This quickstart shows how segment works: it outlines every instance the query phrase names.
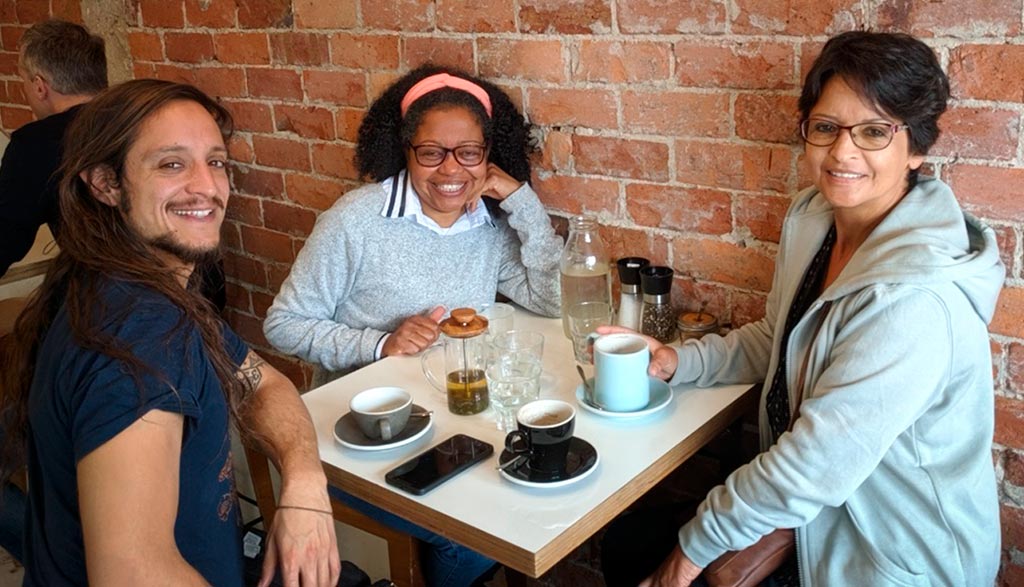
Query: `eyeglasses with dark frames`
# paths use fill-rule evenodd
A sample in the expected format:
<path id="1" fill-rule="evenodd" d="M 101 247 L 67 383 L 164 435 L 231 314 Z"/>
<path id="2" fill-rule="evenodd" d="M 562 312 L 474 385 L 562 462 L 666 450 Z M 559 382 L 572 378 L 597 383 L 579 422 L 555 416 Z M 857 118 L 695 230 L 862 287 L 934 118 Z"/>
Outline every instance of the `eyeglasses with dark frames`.
<path id="1" fill-rule="evenodd" d="M 466 167 L 470 167 L 478 165 L 485 161 L 487 153 L 487 146 L 482 144 L 463 144 L 452 148 L 448 148 L 432 144 L 423 144 L 419 145 L 408 145 L 414 151 L 414 156 L 419 165 L 426 167 L 436 167 L 441 165 L 447 157 L 450 152 L 459 164 Z"/>
<path id="2" fill-rule="evenodd" d="M 874 151 L 886 149 L 891 143 L 896 133 L 909 129 L 907 124 L 863 123 L 849 126 L 841 125 L 827 120 L 811 118 L 800 122 L 800 131 L 804 141 L 814 146 L 826 147 L 834 144 L 842 130 L 849 130 L 854 146 L 866 151 Z"/>

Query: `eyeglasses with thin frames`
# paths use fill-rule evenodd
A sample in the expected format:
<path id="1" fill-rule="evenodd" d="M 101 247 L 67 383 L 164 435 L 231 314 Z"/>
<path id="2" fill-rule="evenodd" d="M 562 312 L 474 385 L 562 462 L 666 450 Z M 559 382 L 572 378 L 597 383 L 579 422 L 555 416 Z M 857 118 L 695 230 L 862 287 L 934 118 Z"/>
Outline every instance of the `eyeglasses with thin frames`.
<path id="1" fill-rule="evenodd" d="M 486 160 L 487 146 L 480 144 L 467 144 L 459 145 L 453 148 L 448 148 L 431 144 L 423 144 L 419 145 L 409 145 L 418 164 L 424 167 L 436 167 L 441 165 L 450 153 L 454 156 L 456 162 L 465 167 L 470 167 L 478 165 Z"/>
<path id="2" fill-rule="evenodd" d="M 805 120 L 800 123 L 800 131 L 804 141 L 814 146 L 826 147 L 834 144 L 842 130 L 849 131 L 854 145 L 865 151 L 874 151 L 886 149 L 891 143 L 896 133 L 909 129 L 907 124 L 863 123 L 848 126 L 842 125 L 826 120 L 813 118 Z"/>

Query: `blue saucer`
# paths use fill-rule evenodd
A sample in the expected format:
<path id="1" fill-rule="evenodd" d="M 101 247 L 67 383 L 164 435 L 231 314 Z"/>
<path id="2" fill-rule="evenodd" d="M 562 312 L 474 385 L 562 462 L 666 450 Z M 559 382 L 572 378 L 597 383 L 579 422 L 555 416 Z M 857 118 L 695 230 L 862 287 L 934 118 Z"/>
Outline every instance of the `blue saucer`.
<path id="1" fill-rule="evenodd" d="M 635 418 L 645 416 L 661 410 L 670 404 L 673 398 L 672 390 L 666 382 L 656 377 L 649 377 L 650 400 L 647 405 L 640 409 L 632 411 L 624 412 L 607 410 L 593 403 L 587 398 L 582 383 L 576 387 L 576 396 L 578 404 L 585 410 L 604 417 L 615 418 Z M 587 383 L 593 388 L 593 378 L 589 378 Z"/>

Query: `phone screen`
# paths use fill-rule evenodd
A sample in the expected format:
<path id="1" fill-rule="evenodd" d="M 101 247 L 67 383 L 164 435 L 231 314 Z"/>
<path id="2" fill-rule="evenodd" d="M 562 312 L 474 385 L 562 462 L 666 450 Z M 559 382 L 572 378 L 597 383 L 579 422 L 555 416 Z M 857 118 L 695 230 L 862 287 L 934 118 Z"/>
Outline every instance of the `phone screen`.
<path id="1" fill-rule="evenodd" d="M 493 454 L 493 448 L 490 444 L 462 434 L 457 434 L 393 469 L 386 474 L 385 479 L 387 483 L 416 495 L 423 495 L 443 482 Z"/>

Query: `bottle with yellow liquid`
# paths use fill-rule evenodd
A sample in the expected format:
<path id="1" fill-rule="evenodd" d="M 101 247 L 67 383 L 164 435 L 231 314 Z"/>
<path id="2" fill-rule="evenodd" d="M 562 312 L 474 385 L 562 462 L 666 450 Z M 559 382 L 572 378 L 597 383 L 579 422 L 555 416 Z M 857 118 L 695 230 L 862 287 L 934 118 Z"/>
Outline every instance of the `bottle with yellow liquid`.
<path id="1" fill-rule="evenodd" d="M 568 316 L 573 306 L 583 302 L 606 302 L 612 307 L 610 262 L 608 255 L 599 234 L 597 221 L 591 217 L 580 216 L 570 218 L 569 235 L 562 253 L 560 263 L 561 304 L 563 331 L 566 338 L 571 338 Z"/>

